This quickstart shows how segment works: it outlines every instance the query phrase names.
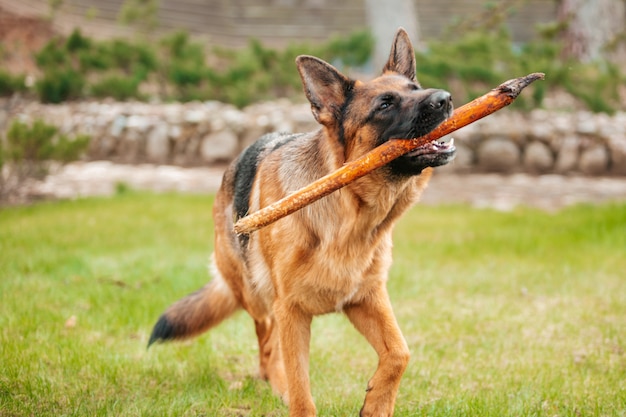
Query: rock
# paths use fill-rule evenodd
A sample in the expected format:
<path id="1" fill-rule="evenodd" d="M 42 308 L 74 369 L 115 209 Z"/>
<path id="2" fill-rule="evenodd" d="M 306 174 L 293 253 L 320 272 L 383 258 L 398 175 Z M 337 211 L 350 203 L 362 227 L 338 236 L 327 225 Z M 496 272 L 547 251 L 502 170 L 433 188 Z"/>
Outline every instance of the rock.
<path id="1" fill-rule="evenodd" d="M 291 108 L 291 115 L 290 115 L 292 122 L 294 125 L 294 132 L 305 132 L 313 130 L 319 127 L 319 124 L 315 120 L 311 112 L 310 104 L 306 104 L 294 105 Z"/>
<path id="2" fill-rule="evenodd" d="M 593 135 L 598 137 L 604 140 L 606 140 L 615 135 L 622 133 L 626 133 L 626 126 L 623 125 L 617 122 L 618 119 L 609 115 L 605 113 L 599 113 L 594 115 L 594 120 L 596 125 L 596 129 L 593 134 Z"/>
<path id="3" fill-rule="evenodd" d="M 211 132 L 213 130 L 212 128 L 212 124 L 210 121 L 206 120 L 202 120 L 202 121 L 193 126 L 186 125 L 187 130 L 193 130 L 193 132 L 198 134 L 204 136 Z"/>
<path id="4" fill-rule="evenodd" d="M 560 149 L 558 151 L 557 157 L 554 168 L 556 172 L 562 174 L 574 171 L 577 169 L 580 150 L 580 139 L 576 136 L 567 136 L 563 138 Z"/>
<path id="5" fill-rule="evenodd" d="M 116 137 L 120 137 L 127 123 L 127 117 L 123 115 L 118 115 L 114 120 L 112 124 L 109 132 L 111 136 Z"/>
<path id="6" fill-rule="evenodd" d="M 143 115 L 134 115 L 130 115 L 127 120 L 127 129 L 133 129 L 139 132 L 143 133 L 147 132 L 152 125 L 154 121 L 150 117 Z"/>
<path id="7" fill-rule="evenodd" d="M 556 113 L 545 123 L 550 123 L 555 128 L 558 133 L 563 134 L 570 132 L 573 124 L 573 117 L 572 113 Z"/>
<path id="8" fill-rule="evenodd" d="M 543 109 L 535 109 L 530 114 L 530 116 L 527 122 L 530 138 L 537 141 L 541 141 L 547 143 L 551 143 L 558 137 L 556 127 L 552 120 L 551 113 Z"/>
<path id="9" fill-rule="evenodd" d="M 90 148 L 89 155 L 94 159 L 107 159 L 112 157 L 117 146 L 118 138 L 110 135 L 106 135 L 98 139 L 98 137 L 90 143 Z"/>
<path id="10" fill-rule="evenodd" d="M 248 119 L 245 113 L 231 106 L 226 108 L 222 113 L 223 120 L 226 126 L 235 133 L 238 134 L 242 133 L 246 128 L 249 123 Z"/>
<path id="11" fill-rule="evenodd" d="M 488 120 L 486 119 L 479 125 L 483 136 L 490 137 L 504 137 L 517 143 L 521 143 L 527 135 L 529 123 L 524 118 L 522 114 L 518 112 L 503 112 L 492 115 Z"/>
<path id="12" fill-rule="evenodd" d="M 200 146 L 202 142 L 202 137 L 196 136 L 189 139 L 182 158 L 186 164 L 194 165 L 198 165 L 202 163 L 201 153 L 200 150 Z"/>
<path id="13" fill-rule="evenodd" d="M 242 149 L 247 147 L 253 143 L 266 133 L 270 133 L 267 127 L 261 127 L 253 125 L 251 127 L 242 133 L 241 138 L 241 147 Z"/>
<path id="14" fill-rule="evenodd" d="M 609 157 L 609 153 L 606 147 L 601 144 L 595 144 L 582 151 L 579 162 L 579 168 L 582 173 L 588 175 L 602 175 L 607 173 L 610 158 Z"/>
<path id="15" fill-rule="evenodd" d="M 598 126 L 597 120 L 593 113 L 586 111 L 578 112 L 576 120 L 576 131 L 581 134 L 589 135 L 593 135 L 597 132 Z"/>
<path id="16" fill-rule="evenodd" d="M 202 141 L 200 145 L 200 153 L 203 161 L 210 163 L 229 161 L 236 157 L 239 147 L 237 135 L 229 129 L 226 129 L 207 135 Z"/>
<path id="17" fill-rule="evenodd" d="M 616 175 L 626 175 L 626 134 L 615 134 L 609 138 L 607 145 L 610 151 L 611 157 L 611 164 L 610 173 Z"/>
<path id="18" fill-rule="evenodd" d="M 218 114 L 213 115 L 213 116 L 210 121 L 210 130 L 215 131 L 220 131 L 225 129 L 226 127 L 226 121 Z"/>
<path id="19" fill-rule="evenodd" d="M 96 116 L 88 115 L 80 116 L 80 115 L 73 119 L 73 125 L 71 135 L 84 134 L 88 135 L 93 138 L 102 134 L 102 127 L 98 125 Z"/>
<path id="20" fill-rule="evenodd" d="M 197 124 L 201 122 L 207 118 L 207 117 L 204 111 L 200 109 L 188 109 L 184 114 L 184 122 L 186 123 L 193 124 Z"/>
<path id="21" fill-rule="evenodd" d="M 460 142 L 472 149 L 475 149 L 482 141 L 484 137 L 483 133 L 481 131 L 479 122 L 474 123 L 470 124 L 452 133 L 452 135 L 456 141 Z"/>
<path id="22" fill-rule="evenodd" d="M 287 112 L 281 108 L 275 107 L 269 114 L 271 129 L 272 130 L 277 132 L 292 133 L 294 132 L 294 127 L 292 122 L 288 116 Z"/>
<path id="23" fill-rule="evenodd" d="M 572 114 L 566 113 L 556 113 L 548 120 L 544 124 L 550 124 L 550 134 L 544 134 L 544 139 L 541 140 L 549 145 L 554 154 L 558 154 L 563 142 L 567 136 L 571 136 L 574 132 L 573 124 L 575 123 Z M 540 136 L 533 136 L 538 138 Z"/>
<path id="24" fill-rule="evenodd" d="M 171 150 L 172 156 L 172 163 L 176 165 L 190 166 L 191 165 L 198 165 L 203 163 L 199 148 L 201 140 L 203 136 L 197 134 L 193 135 L 182 136 L 172 141 L 173 145 Z"/>
<path id="25" fill-rule="evenodd" d="M 546 173 L 551 170 L 554 164 L 554 157 L 549 147 L 544 143 L 537 141 L 533 141 L 526 147 L 523 160 L 524 166 L 530 173 Z"/>
<path id="26" fill-rule="evenodd" d="M 181 124 L 183 120 L 183 110 L 182 106 L 178 103 L 167 104 L 162 106 L 162 116 L 166 122 L 175 125 Z"/>
<path id="27" fill-rule="evenodd" d="M 169 125 L 168 136 L 170 139 L 175 140 L 181 137 L 182 131 L 180 125 Z"/>
<path id="28" fill-rule="evenodd" d="M 482 142 L 477 149 L 477 164 L 479 168 L 486 171 L 503 172 L 511 172 L 518 168 L 520 163 L 521 155 L 520 148 L 511 141 L 501 137 L 495 137 Z"/>
<path id="29" fill-rule="evenodd" d="M 119 157 L 118 160 L 127 163 L 132 163 L 140 160 L 142 151 L 145 146 L 144 140 L 145 136 L 141 131 L 135 128 L 128 128 L 118 142 L 118 146 L 116 152 Z"/>
<path id="30" fill-rule="evenodd" d="M 170 153 L 170 146 L 168 125 L 165 123 L 157 123 L 148 134 L 146 142 L 146 157 L 150 162 L 163 163 L 169 159 Z"/>

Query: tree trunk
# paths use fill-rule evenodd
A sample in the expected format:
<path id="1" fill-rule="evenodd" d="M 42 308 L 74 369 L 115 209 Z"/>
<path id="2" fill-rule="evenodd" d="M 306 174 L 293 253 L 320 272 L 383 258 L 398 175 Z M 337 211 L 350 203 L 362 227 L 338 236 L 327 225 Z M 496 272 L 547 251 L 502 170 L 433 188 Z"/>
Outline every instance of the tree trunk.
<path id="1" fill-rule="evenodd" d="M 604 59 L 623 59 L 625 55 L 624 45 L 620 40 L 623 35 L 626 24 L 626 6 L 624 0 L 561 0 L 558 9 L 558 20 L 566 25 L 563 35 L 563 53 L 566 58 L 570 58 L 585 62 L 589 62 Z"/>
<path id="2" fill-rule="evenodd" d="M 387 60 L 393 38 L 399 26 L 403 27 L 407 32 L 415 48 L 418 46 L 419 36 L 417 12 L 413 0 L 366 0 L 365 3 L 367 21 L 375 40 L 375 45 L 373 61 L 374 71 L 377 74 L 381 71 Z"/>

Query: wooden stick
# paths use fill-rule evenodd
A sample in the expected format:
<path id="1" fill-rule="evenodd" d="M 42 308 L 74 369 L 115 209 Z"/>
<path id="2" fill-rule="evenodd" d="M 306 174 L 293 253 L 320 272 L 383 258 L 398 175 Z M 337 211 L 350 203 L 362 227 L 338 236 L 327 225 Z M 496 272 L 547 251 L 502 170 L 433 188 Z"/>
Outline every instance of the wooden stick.
<path id="1" fill-rule="evenodd" d="M 428 134 L 419 138 L 407 139 L 391 139 L 359 158 L 346 164 L 334 172 L 323 177 L 274 203 L 238 220 L 234 226 L 236 234 L 248 234 L 272 223 L 341 188 L 352 182 L 385 165 L 391 161 L 423 145 L 436 140 L 446 135 L 493 113 L 512 103 L 523 89 L 538 79 L 544 79 L 544 73 L 533 73 L 526 76 L 507 81 L 488 93 L 470 102 L 455 110 L 452 116 Z"/>

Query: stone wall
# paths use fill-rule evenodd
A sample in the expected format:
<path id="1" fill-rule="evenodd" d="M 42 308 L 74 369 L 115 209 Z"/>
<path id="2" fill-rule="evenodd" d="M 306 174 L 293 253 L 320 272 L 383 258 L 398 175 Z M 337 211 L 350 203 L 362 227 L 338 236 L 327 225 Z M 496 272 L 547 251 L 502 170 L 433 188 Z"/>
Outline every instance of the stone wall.
<path id="1" fill-rule="evenodd" d="M 194 166 L 220 164 L 232 160 L 242 149 L 264 133 L 275 131 L 307 131 L 317 128 L 308 104 L 294 104 L 285 100 L 252 105 L 242 110 L 218 102 L 157 104 L 130 102 L 86 102 L 49 105 L 34 102 L 0 106 L 0 127 L 5 131 L 13 118 L 28 120 L 40 118 L 59 127 L 63 133 L 84 133 L 92 136 L 92 143 L 86 158 L 92 160 L 108 160 L 124 163 L 149 163 Z M 453 133 L 458 150 L 455 162 L 442 169 L 449 172 L 515 172 L 599 175 L 626 175 L 626 112 L 612 115 L 583 112 L 562 113 L 540 110 L 523 113 L 504 108 L 497 113 Z"/>

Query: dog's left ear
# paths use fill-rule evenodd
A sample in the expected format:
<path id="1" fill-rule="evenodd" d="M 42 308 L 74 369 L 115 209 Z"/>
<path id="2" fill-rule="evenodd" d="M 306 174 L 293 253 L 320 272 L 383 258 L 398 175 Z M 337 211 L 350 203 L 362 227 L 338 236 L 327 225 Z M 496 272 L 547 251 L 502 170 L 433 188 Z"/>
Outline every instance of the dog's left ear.
<path id="1" fill-rule="evenodd" d="M 416 72 L 416 66 L 415 53 L 407 32 L 403 28 L 399 28 L 395 36 L 392 46 L 388 61 L 383 69 L 383 73 L 391 72 L 395 72 L 405 76 L 411 80 L 417 83 Z"/>
<path id="2" fill-rule="evenodd" d="M 321 124 L 325 126 L 330 127 L 335 124 L 340 120 L 341 110 L 345 102 L 350 91 L 354 87 L 354 82 L 339 72 L 336 68 L 322 60 L 311 56 L 298 56 L 296 59 L 297 67 L 301 77 L 307 99 L 310 101 L 312 112 L 316 120 Z"/>

